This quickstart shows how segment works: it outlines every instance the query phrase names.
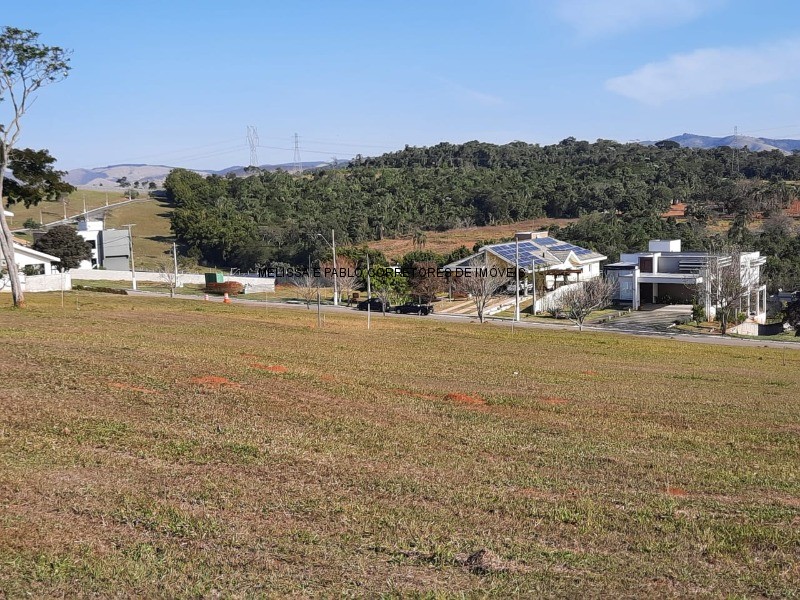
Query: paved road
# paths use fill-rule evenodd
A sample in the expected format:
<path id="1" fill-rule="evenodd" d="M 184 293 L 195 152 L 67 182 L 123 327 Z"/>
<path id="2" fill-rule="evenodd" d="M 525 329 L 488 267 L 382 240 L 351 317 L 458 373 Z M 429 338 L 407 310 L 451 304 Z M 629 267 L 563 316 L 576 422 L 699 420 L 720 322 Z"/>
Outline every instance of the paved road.
<path id="1" fill-rule="evenodd" d="M 673 329 L 657 332 L 650 329 L 638 329 L 610 328 L 606 326 L 584 326 L 584 331 L 595 331 L 625 335 L 632 335 L 662 339 L 674 339 L 687 342 L 729 346 L 781 348 L 800 351 L 800 343 L 790 342 L 725 337 L 683 332 Z M 515 323 L 509 319 L 489 318 L 486 323 L 494 326 L 539 329 L 577 330 L 576 326 L 569 323 L 541 323 L 525 322 Z M 400 315 L 388 312 L 385 318 L 404 318 L 456 322 L 472 321 L 477 323 L 477 318 L 460 315 L 435 314 L 423 317 L 415 315 Z M 321 311 L 325 313 L 344 312 L 361 314 L 366 322 L 366 313 L 350 307 L 343 306 L 321 305 Z M 304 303 L 292 302 L 269 302 L 269 307 L 294 309 L 308 311 Z M 265 308 L 264 301 L 233 298 L 231 304 L 240 304 L 255 307 Z M 128 291 L 129 295 L 159 297 L 169 297 L 168 293 L 144 291 Z M 176 294 L 176 298 L 189 300 L 204 301 L 203 295 Z M 210 296 L 208 301 L 221 303 L 223 299 L 217 296 Z M 664 319 L 668 310 L 658 314 L 657 319 Z M 371 314 L 373 318 L 384 318 L 379 312 Z M 311 311 L 316 311 L 316 306 L 312 304 Z"/>
<path id="2" fill-rule="evenodd" d="M 669 305 L 665 306 L 649 306 L 612 320 L 597 326 L 602 329 L 621 332 L 646 333 L 676 333 L 672 329 L 675 321 L 678 317 L 691 315 L 692 305 Z"/>

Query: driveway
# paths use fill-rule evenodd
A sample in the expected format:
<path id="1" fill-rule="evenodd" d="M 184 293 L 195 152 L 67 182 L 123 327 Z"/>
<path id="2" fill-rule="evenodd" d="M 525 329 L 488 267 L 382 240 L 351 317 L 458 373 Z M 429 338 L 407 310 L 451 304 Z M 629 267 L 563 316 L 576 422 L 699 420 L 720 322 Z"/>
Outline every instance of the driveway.
<path id="1" fill-rule="evenodd" d="M 676 319 L 681 316 L 691 316 L 692 305 L 647 305 L 636 311 L 624 316 L 616 318 L 595 327 L 616 331 L 653 333 L 673 331 L 671 327 Z"/>

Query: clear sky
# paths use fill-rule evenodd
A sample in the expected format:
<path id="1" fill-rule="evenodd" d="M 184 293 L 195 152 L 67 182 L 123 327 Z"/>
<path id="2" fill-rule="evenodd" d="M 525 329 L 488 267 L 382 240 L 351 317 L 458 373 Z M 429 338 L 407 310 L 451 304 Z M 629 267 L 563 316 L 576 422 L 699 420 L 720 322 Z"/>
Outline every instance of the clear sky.
<path id="1" fill-rule="evenodd" d="M 298 133 L 302 161 L 377 154 L 405 147 L 474 140 L 501 143 L 517 140 L 548 145 L 571 135 L 579 139 L 658 140 L 685 132 L 713 135 L 745 134 L 800 138 L 800 3 L 793 0 L 370 0 L 244 1 L 167 0 L 151 1 L 29 0 L 3 3 L 2 24 L 39 31 L 42 42 L 73 49 L 69 79 L 43 89 L 25 120 L 22 145 L 49 149 L 63 169 L 133 162 L 216 169 L 249 162 L 246 126 L 258 127 L 260 164 L 293 161 L 293 135 Z"/>

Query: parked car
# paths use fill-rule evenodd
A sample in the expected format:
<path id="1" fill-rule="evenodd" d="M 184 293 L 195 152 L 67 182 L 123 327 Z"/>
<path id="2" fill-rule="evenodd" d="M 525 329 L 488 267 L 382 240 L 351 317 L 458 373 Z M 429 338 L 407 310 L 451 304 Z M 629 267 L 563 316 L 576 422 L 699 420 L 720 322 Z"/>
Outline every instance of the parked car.
<path id="1" fill-rule="evenodd" d="M 384 312 L 384 305 L 383 301 L 379 298 L 373 298 L 369 300 L 364 300 L 358 303 L 357 306 L 358 310 L 367 311 L 369 305 L 369 310 L 372 312 Z M 390 304 L 387 302 L 385 306 L 385 311 L 389 311 L 391 308 Z"/>
<path id="2" fill-rule="evenodd" d="M 531 294 L 533 290 L 532 284 L 528 284 L 524 282 L 520 282 L 519 289 L 519 293 L 522 295 Z M 516 284 L 517 283 L 513 282 L 508 284 L 505 288 L 505 292 L 508 294 L 515 295 L 516 293 Z"/>
<path id="3" fill-rule="evenodd" d="M 432 305 L 409 302 L 393 308 L 397 314 L 413 314 L 424 315 L 426 316 L 434 312 L 434 308 Z"/>

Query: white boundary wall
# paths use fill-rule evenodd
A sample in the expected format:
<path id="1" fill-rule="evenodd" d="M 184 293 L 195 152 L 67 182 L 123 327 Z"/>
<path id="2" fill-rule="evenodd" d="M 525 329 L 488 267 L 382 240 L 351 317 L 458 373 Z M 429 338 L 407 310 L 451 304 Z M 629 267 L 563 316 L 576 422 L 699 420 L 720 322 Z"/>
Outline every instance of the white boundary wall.
<path id="1" fill-rule="evenodd" d="M 536 307 L 536 313 L 545 312 L 554 307 L 559 307 L 559 298 L 569 290 L 578 288 L 584 285 L 585 281 L 575 283 L 561 286 L 553 291 L 548 293 L 543 298 L 537 298 Z"/>
<path id="2" fill-rule="evenodd" d="M 129 270 L 123 271 L 88 269 L 74 269 L 69 272 L 73 278 L 78 279 L 98 281 L 131 281 L 131 274 Z M 242 283 L 245 287 L 245 293 L 275 291 L 275 279 L 250 276 L 233 276 L 225 275 L 224 280 Z M 136 277 L 137 281 L 168 283 L 164 274 L 156 272 L 150 272 L 136 271 Z M 178 288 L 186 284 L 205 284 L 204 274 L 188 273 L 190 274 L 178 274 Z"/>
<path id="3" fill-rule="evenodd" d="M 20 281 L 23 292 L 31 292 L 29 293 L 44 292 L 61 291 L 63 285 L 63 290 L 71 290 L 72 285 L 71 280 L 71 274 L 67 272 L 45 275 L 39 275 L 27 276 L 20 272 Z M 0 279 L 0 292 L 11 292 L 11 284 L 7 276 Z"/>

